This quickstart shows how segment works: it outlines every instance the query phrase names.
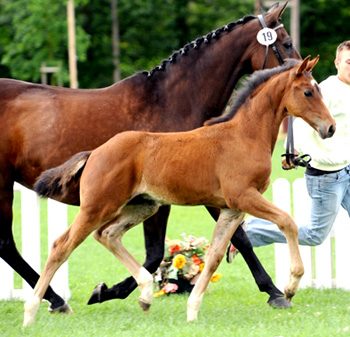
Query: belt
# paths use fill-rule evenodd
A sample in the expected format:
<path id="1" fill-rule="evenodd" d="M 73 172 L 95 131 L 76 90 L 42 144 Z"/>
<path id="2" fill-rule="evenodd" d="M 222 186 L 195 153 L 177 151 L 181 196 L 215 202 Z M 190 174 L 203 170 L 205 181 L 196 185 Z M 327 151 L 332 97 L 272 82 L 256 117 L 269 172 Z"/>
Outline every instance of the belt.
<path id="1" fill-rule="evenodd" d="M 314 168 L 312 166 L 308 165 L 306 169 L 305 174 L 307 174 L 311 176 L 318 176 L 328 174 L 335 173 L 340 171 L 344 169 L 344 168 L 338 170 L 330 171 L 326 171 Z"/>

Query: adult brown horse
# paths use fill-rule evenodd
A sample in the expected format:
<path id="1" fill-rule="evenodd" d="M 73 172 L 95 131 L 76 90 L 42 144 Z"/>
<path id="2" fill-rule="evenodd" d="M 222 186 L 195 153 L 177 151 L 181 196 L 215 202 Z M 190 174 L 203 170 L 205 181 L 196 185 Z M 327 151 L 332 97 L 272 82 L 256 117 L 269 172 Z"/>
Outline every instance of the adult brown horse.
<path id="1" fill-rule="evenodd" d="M 242 75 L 262 67 L 265 62 L 267 68 L 278 65 L 278 60 L 272 51 L 259 44 L 256 39 L 257 32 L 261 29 L 261 24 L 256 16 L 248 16 L 195 40 L 174 54 L 160 66 L 148 73 L 139 73 L 109 87 L 95 90 L 76 90 L 29 83 L 7 79 L 0 80 L 0 199 L 0 256 L 34 288 L 39 276 L 23 259 L 16 248 L 12 232 L 12 215 L 13 185 L 16 181 L 30 188 L 41 172 L 62 163 L 75 153 L 86 150 L 92 150 L 119 132 L 127 130 L 172 131 L 188 130 L 201 126 L 207 119 L 221 114 L 237 81 Z M 164 205 L 157 215 L 147 221 L 145 228 L 145 241 L 147 252 L 145 267 L 151 272 L 155 271 L 163 258 L 166 223 L 170 207 Z M 232 239 L 254 270 L 260 289 L 269 293 L 272 300 L 282 295 L 274 286 L 256 258 L 242 230 Z M 286 31 L 280 24 L 280 18 L 285 6 L 273 6 L 264 17 L 268 27 L 276 28 L 277 40 L 274 46 L 282 58 L 299 57 Z M 90 303 L 118 297 L 125 298 L 138 285 L 131 277 L 111 289 L 100 288 L 93 296 Z M 50 287 L 44 297 L 51 303 L 51 310 L 62 311 L 69 310 L 62 300 Z M 71 194 L 60 201 L 75 205 L 79 205 L 79 194 Z"/>
<path id="2" fill-rule="evenodd" d="M 275 222 L 285 235 L 289 246 L 291 262 L 290 282 L 285 289 L 286 298 L 291 298 L 296 292 L 303 270 L 303 264 L 299 254 L 297 226 L 289 215 L 265 199 L 261 194 L 268 188 L 271 169 L 271 158 L 282 120 L 288 115 L 302 118 L 324 138 L 331 137 L 335 131 L 335 122 L 324 104 L 316 82 L 310 73 L 318 61 L 318 57 L 312 60 L 308 57 L 304 61 L 290 60 L 283 66 L 258 72 L 251 79 L 243 90 L 229 114 L 209 121 L 209 125 L 191 131 L 172 133 L 154 133 L 143 131 L 130 131 L 118 134 L 95 150 L 78 153 L 62 165 L 42 173 L 34 187 L 39 194 L 47 197 L 64 198 L 80 189 L 80 210 L 71 227 L 55 241 L 43 272 L 34 290 L 34 296 L 25 303 L 24 326 L 32 323 L 51 279 L 61 264 L 66 261 L 75 248 L 93 232 L 96 239 L 109 250 L 122 262 L 137 281 L 141 291 L 139 302 L 144 311 L 148 309 L 153 297 L 153 276 L 141 266 L 123 246 L 121 240 L 124 233 L 156 212 L 162 204 L 205 205 L 221 209 L 204 268 L 188 300 L 188 321 L 196 320 L 204 292 L 213 273 L 219 265 L 229 241 L 246 213 Z M 193 168 L 192 162 L 201 163 Z"/>

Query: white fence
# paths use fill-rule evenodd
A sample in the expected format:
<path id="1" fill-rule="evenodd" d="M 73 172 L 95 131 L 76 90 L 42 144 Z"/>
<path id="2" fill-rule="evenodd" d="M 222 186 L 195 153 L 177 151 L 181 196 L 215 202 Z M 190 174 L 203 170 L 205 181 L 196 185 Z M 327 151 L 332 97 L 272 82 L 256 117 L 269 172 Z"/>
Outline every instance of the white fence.
<path id="1" fill-rule="evenodd" d="M 40 273 L 41 269 L 41 251 L 40 208 L 40 200 L 34 192 L 18 184 L 15 184 L 14 190 L 20 192 L 21 206 L 21 225 L 22 249 L 19 249 L 22 253 L 23 258 L 28 262 L 33 269 Z M 21 288 L 15 288 L 14 281 L 14 271 L 4 261 L 0 259 L 0 300 L 19 299 L 25 300 L 29 294 L 32 294 L 32 289 L 23 279 Z M 49 199 L 47 204 L 48 224 L 48 245 L 50 249 L 54 240 L 66 229 L 68 221 L 67 216 L 67 205 Z M 70 293 L 68 281 L 68 265 L 66 261 L 60 268 L 50 284 L 53 288 L 55 292 L 65 299 L 70 298 Z"/>
<path id="2" fill-rule="evenodd" d="M 341 208 L 331 232 L 327 239 L 321 245 L 314 247 L 300 246 L 301 255 L 304 265 L 305 273 L 301 280 L 300 287 L 332 288 L 340 288 L 350 290 L 350 271 L 349 267 L 350 249 L 350 219 L 346 212 Z M 283 179 L 277 179 L 273 185 L 273 196 L 274 204 L 291 214 L 291 200 L 293 200 L 294 210 L 294 218 L 299 226 L 301 224 L 309 223 L 310 213 L 310 199 L 307 193 L 306 187 L 304 179 L 298 179 L 294 181 L 292 188 L 287 180 Z M 276 285 L 281 289 L 288 283 L 290 262 L 288 249 L 286 244 L 275 244 Z"/>

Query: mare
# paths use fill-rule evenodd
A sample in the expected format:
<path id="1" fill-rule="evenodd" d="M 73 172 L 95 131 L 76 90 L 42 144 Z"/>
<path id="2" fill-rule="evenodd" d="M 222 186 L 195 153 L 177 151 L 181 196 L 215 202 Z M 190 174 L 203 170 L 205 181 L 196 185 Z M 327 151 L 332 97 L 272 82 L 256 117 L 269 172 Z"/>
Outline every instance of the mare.
<path id="1" fill-rule="evenodd" d="M 41 172 L 62 163 L 75 153 L 94 149 L 118 133 L 126 130 L 171 131 L 190 130 L 203 125 L 205 120 L 221 114 L 226 105 L 234 87 L 241 76 L 261 68 L 263 64 L 270 68 L 278 65 L 277 59 L 270 47 L 265 57 L 266 48 L 257 42 L 256 35 L 262 26 L 256 16 L 247 16 L 197 39 L 176 52 L 159 66 L 149 72 L 138 73 L 106 88 L 89 90 L 71 89 L 36 84 L 9 79 L 0 79 L 0 220 L 0 257 L 34 288 L 39 276 L 21 256 L 15 245 L 12 230 L 12 209 L 14 180 L 30 189 Z M 145 244 L 147 251 L 145 266 L 150 272 L 155 272 L 163 257 L 166 223 L 170 208 L 164 205 L 155 216 L 147 220 L 145 228 Z M 275 45 L 282 58 L 300 58 L 285 29 L 280 26 L 280 18 L 285 6 L 275 5 L 263 16 L 268 27 L 276 28 L 277 38 Z M 242 230 L 233 239 L 234 243 L 240 250 L 245 259 L 250 259 L 252 267 L 260 273 L 257 277 L 260 289 L 269 293 L 272 299 L 282 295 L 262 268 Z M 137 285 L 133 277 L 97 296 L 100 301 L 112 298 L 125 298 Z M 69 311 L 63 299 L 50 288 L 43 297 L 51 303 L 50 310 Z M 79 193 L 73 193 L 59 200 L 68 204 L 79 205 Z"/>
<path id="2" fill-rule="evenodd" d="M 50 281 L 61 264 L 66 261 L 75 248 L 94 232 L 94 237 L 120 260 L 137 281 L 141 292 L 139 303 L 144 310 L 149 309 L 153 296 L 153 276 L 135 260 L 122 244 L 122 237 L 125 232 L 156 212 L 161 205 L 205 205 L 221 209 L 204 268 L 188 299 L 187 314 L 188 321 L 196 320 L 205 289 L 223 257 L 230 239 L 247 213 L 276 223 L 287 238 L 291 261 L 290 280 L 285 289 L 286 298 L 293 298 L 304 271 L 299 251 L 297 226 L 290 216 L 265 199 L 261 194 L 268 188 L 271 169 L 271 157 L 282 121 L 287 115 L 303 118 L 324 139 L 332 136 L 335 131 L 335 122 L 323 102 L 318 86 L 310 73 L 319 60 L 308 57 L 302 61 L 290 60 L 284 66 L 256 72 L 238 97 L 229 114 L 209 120 L 206 126 L 190 131 L 169 133 L 155 133 L 143 131 L 128 131 L 117 135 L 96 149 L 79 153 L 63 164 L 42 173 L 33 188 L 43 197 L 65 197 L 78 187 L 80 191 L 80 209 L 71 227 L 55 241 L 51 252 L 31 298 L 25 304 L 24 327 L 32 323 Z M 193 162 L 200 163 L 194 167 Z"/>

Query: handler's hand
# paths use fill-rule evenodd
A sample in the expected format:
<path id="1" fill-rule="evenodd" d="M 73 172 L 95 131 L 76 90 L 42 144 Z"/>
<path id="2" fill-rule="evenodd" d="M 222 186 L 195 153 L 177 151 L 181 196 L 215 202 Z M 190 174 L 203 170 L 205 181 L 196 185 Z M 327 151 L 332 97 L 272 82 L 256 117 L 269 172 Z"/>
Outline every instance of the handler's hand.
<path id="1" fill-rule="evenodd" d="M 284 159 L 282 161 L 282 169 L 285 170 L 290 170 L 296 168 L 296 167 L 291 161 L 289 165 L 284 157 Z"/>
<path id="2" fill-rule="evenodd" d="M 283 160 L 282 158 L 282 169 L 285 170 L 289 170 L 297 168 L 297 167 L 290 159 L 290 163 L 288 164 L 285 156 L 282 156 Z M 300 154 L 296 151 L 293 153 L 297 156 Z"/>

